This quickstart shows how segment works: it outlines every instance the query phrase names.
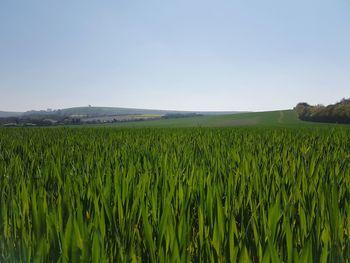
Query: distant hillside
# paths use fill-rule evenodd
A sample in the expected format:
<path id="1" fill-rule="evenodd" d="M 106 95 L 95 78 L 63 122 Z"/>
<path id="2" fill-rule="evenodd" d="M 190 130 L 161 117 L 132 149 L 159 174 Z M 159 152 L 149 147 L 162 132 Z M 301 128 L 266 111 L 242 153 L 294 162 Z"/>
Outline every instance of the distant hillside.
<path id="1" fill-rule="evenodd" d="M 239 112 L 231 111 L 225 111 L 221 112 L 217 111 L 180 111 L 168 110 L 146 109 L 123 108 L 119 107 L 74 107 L 70 108 L 44 111 L 44 110 L 37 111 L 37 110 L 28 111 L 23 113 L 19 113 L 13 114 L 5 112 L 3 117 L 21 116 L 30 117 L 36 117 L 43 116 L 48 117 L 53 116 L 68 117 L 66 116 L 83 117 L 95 117 L 104 116 L 127 115 L 133 115 L 148 114 L 155 115 L 178 114 L 190 114 L 213 115 L 217 115 L 234 114 Z"/>
<path id="2" fill-rule="evenodd" d="M 0 111 L 0 118 L 14 117 L 19 116 L 23 113 L 19 112 L 12 112 Z"/>
<path id="3" fill-rule="evenodd" d="M 113 107 L 72 107 L 74 108 L 69 108 L 50 111 L 29 111 L 22 114 L 25 116 L 33 116 L 44 115 L 48 116 L 52 115 L 65 116 L 93 117 L 104 116 L 121 115 L 144 114 L 159 114 L 159 115 L 167 113 L 167 111 L 152 110 L 136 109 L 125 108 Z"/>
<path id="4" fill-rule="evenodd" d="M 94 123 L 128 122 L 131 121 L 146 121 L 163 118 L 168 119 L 180 118 L 207 115 L 207 116 L 216 115 L 234 114 L 239 112 L 200 112 L 178 111 L 143 109 L 124 108 L 114 107 L 76 107 L 63 109 L 53 110 L 28 111 L 23 113 L 15 113 L 3 112 L 3 117 L 0 116 L 0 125 L 7 126 L 42 126 L 79 124 Z"/>
<path id="5" fill-rule="evenodd" d="M 331 127 L 335 125 L 339 126 L 340 124 L 322 123 L 318 122 L 302 121 L 295 110 L 279 110 L 279 111 L 226 114 L 219 115 L 217 114 L 206 115 L 202 114 L 193 115 L 189 114 L 183 114 L 183 117 L 176 113 L 174 116 L 150 114 L 119 115 L 94 117 L 64 117 L 58 118 L 50 116 L 49 118 L 38 118 L 32 117 L 28 118 L 24 117 L 0 118 L 0 126 L 59 126 L 92 127 L 118 127 L 139 128 L 143 127 L 166 128 L 177 127 L 175 128 L 186 127 L 236 127 L 241 126 L 262 127 Z M 8 122 L 3 122 L 6 118 Z"/>
<path id="6" fill-rule="evenodd" d="M 313 106 L 306 103 L 300 103 L 294 108 L 298 115 L 301 120 L 317 122 L 341 123 L 346 123 L 350 124 L 350 99 L 344 99 L 337 103 L 326 106 L 320 105 Z"/>
<path id="7" fill-rule="evenodd" d="M 260 127 L 318 127 L 327 126 L 332 124 L 305 122 L 298 119 L 297 113 L 293 110 L 278 110 L 280 111 L 258 112 L 241 113 L 221 115 L 205 115 L 182 118 L 170 118 L 172 119 L 163 118 L 155 120 L 139 121 L 121 122 L 102 124 L 103 125 L 111 127 L 132 127 L 136 128 L 145 127 L 168 128 L 175 127 L 177 128 L 182 127 L 237 127 L 241 126 Z"/>

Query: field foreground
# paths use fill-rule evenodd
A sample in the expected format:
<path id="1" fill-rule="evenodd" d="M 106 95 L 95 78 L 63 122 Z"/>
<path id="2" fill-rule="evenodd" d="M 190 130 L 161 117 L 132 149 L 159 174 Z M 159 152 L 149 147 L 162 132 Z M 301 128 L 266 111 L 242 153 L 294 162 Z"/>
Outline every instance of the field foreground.
<path id="1" fill-rule="evenodd" d="M 339 127 L 298 128 L 239 127 L 233 128 L 142 129 L 85 128 L 29 129 L 0 129 L 0 262 L 82 262 L 137 262 L 141 261 L 184 262 L 230 261 L 237 262 L 350 262 L 350 129 Z"/>

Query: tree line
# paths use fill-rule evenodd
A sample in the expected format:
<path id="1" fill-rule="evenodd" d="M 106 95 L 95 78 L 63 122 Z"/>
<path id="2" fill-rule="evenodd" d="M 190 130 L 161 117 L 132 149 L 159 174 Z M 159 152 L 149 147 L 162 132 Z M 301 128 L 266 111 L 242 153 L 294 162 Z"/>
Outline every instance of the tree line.
<path id="1" fill-rule="evenodd" d="M 350 124 L 350 98 L 346 99 L 344 97 L 340 102 L 326 106 L 322 105 L 310 105 L 304 102 L 298 103 L 294 109 L 298 113 L 299 119 L 306 121 L 320 122 L 339 123 L 345 123 Z"/>
<path id="2" fill-rule="evenodd" d="M 47 118 L 46 116 L 20 116 L 16 117 L 10 117 L 0 118 L 0 126 L 49 126 L 63 124 L 67 125 L 76 124 L 80 124 L 81 120 L 78 118 L 67 117 L 51 116 L 51 118 Z"/>

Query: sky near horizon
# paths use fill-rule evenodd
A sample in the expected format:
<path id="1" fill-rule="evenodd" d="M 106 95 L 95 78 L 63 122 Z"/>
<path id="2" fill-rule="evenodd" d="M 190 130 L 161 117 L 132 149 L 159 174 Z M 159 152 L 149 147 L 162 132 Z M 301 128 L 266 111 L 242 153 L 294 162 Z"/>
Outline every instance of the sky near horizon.
<path id="1" fill-rule="evenodd" d="M 178 110 L 234 110 L 260 111 L 292 108 L 298 102 L 305 101 L 311 104 L 330 104 L 350 95 L 350 0 L 318 0 L 268 1 L 180 0 L 176 1 L 156 0 L 139 1 L 129 0 L 118 1 L 58 0 L 2 0 L 0 4 L 0 110 L 15 111 L 52 108 L 56 109 L 77 106 L 106 106 Z"/>

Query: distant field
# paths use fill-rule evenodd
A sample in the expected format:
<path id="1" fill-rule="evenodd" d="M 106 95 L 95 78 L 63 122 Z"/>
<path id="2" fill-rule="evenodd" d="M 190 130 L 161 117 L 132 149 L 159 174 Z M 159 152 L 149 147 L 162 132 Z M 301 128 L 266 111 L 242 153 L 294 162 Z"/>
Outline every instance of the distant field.
<path id="1" fill-rule="evenodd" d="M 160 115 L 150 114 L 142 114 L 138 115 L 124 115 L 104 116 L 94 117 L 82 118 L 81 121 L 83 123 L 91 123 L 96 122 L 105 123 L 109 123 L 117 121 L 125 122 L 126 121 L 142 121 L 155 119 L 159 119 L 163 116 Z"/>
<path id="2" fill-rule="evenodd" d="M 319 123 L 300 120 L 296 112 L 292 110 L 277 110 L 279 111 L 259 112 L 231 113 L 225 112 L 220 113 L 218 112 L 198 113 L 198 116 L 167 116 L 165 119 L 164 115 L 154 114 L 140 114 L 126 115 L 128 114 L 107 115 L 96 117 L 81 117 L 80 120 L 81 120 L 80 124 L 64 123 L 59 123 L 51 127 L 115 127 L 138 128 L 146 127 L 147 128 L 171 128 L 194 127 L 268 127 L 335 127 L 337 126 L 350 127 L 350 125 L 342 124 Z"/>
<path id="3" fill-rule="evenodd" d="M 312 126 L 316 127 L 335 126 L 342 126 L 335 124 L 330 124 L 307 122 L 299 120 L 295 111 L 291 110 L 283 110 L 281 111 L 260 112 L 248 113 L 243 113 L 228 115 L 223 115 L 201 116 L 169 119 L 151 120 L 144 121 L 126 122 L 106 124 L 103 126 L 120 127 L 190 127 L 220 127 L 243 126 L 281 127 L 305 127 Z"/>

